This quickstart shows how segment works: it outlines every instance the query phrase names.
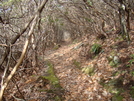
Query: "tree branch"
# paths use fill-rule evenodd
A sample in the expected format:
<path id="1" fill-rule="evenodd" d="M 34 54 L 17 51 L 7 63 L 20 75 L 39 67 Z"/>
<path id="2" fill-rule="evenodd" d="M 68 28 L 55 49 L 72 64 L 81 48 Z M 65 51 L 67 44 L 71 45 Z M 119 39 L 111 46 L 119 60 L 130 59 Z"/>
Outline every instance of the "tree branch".
<path id="1" fill-rule="evenodd" d="M 18 62 L 13 69 L 5 81 L 6 82 L 2 85 L 0 86 L 2 86 L 0 92 L 0 101 L 2 101 L 2 97 L 5 89 L 7 86 L 9 82 L 12 78 L 18 68 L 22 62 L 26 53 L 29 43 L 30 42 L 33 31 L 37 22 L 37 19 L 39 15 L 39 13 L 41 13 L 48 0 L 44 0 L 38 9 L 38 10 L 32 21 L 33 21 L 32 26 L 31 24 L 30 30 L 28 34 L 29 37 L 26 39 L 24 47 L 22 53 Z M 17 42 L 14 40 L 12 40 L 12 43 Z M 25 28 L 24 32 L 26 30 Z M 10 52 L 10 47 L 9 50 Z M 31 20 L 30 21 L 31 23 Z"/>

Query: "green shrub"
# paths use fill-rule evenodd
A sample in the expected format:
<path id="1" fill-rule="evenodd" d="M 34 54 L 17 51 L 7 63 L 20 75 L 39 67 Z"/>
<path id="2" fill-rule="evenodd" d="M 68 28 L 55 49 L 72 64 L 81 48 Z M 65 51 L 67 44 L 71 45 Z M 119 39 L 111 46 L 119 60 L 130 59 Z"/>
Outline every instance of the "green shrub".
<path id="1" fill-rule="evenodd" d="M 94 54 L 96 55 L 100 53 L 102 50 L 102 46 L 99 44 L 95 44 L 97 43 L 93 44 L 90 51 Z"/>

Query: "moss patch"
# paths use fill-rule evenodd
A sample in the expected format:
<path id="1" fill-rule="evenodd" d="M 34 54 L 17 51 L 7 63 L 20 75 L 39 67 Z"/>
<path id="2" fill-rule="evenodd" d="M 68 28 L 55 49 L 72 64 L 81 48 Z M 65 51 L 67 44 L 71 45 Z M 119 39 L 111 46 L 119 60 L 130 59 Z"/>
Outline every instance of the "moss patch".
<path id="1" fill-rule="evenodd" d="M 47 76 L 40 76 L 42 79 L 47 80 L 49 81 L 50 89 L 41 89 L 40 91 L 49 93 L 49 94 L 53 96 L 49 96 L 49 99 L 51 99 L 55 101 L 63 101 L 64 97 L 63 98 L 64 92 L 64 90 L 61 86 L 59 80 L 55 74 L 54 68 L 52 63 L 48 62 L 48 65 Z"/>
<path id="2" fill-rule="evenodd" d="M 95 71 L 94 73 L 95 69 L 95 67 L 93 65 L 89 65 L 89 66 L 82 68 L 82 72 L 86 74 L 89 74 L 90 76 L 94 75 Z"/>
<path id="3" fill-rule="evenodd" d="M 82 64 L 78 61 L 77 60 L 73 60 L 73 64 L 76 68 L 80 69 L 81 65 Z"/>
<path id="4" fill-rule="evenodd" d="M 112 101 L 123 101 L 123 97 L 120 95 L 115 95 L 112 97 Z"/>
<path id="5" fill-rule="evenodd" d="M 47 69 L 48 76 L 44 76 L 45 79 L 49 80 L 51 84 L 57 86 L 55 85 L 59 84 L 59 81 L 54 72 L 53 64 L 49 63 L 48 64 L 48 71 Z"/>

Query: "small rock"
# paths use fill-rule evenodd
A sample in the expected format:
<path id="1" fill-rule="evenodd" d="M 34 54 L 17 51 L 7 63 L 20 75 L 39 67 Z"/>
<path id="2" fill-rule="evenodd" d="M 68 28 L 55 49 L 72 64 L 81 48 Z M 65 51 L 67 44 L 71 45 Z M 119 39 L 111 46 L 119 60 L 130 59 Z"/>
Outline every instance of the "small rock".
<path id="1" fill-rule="evenodd" d="M 117 64 L 121 61 L 120 60 L 118 56 L 114 56 L 113 60 L 115 64 Z"/>

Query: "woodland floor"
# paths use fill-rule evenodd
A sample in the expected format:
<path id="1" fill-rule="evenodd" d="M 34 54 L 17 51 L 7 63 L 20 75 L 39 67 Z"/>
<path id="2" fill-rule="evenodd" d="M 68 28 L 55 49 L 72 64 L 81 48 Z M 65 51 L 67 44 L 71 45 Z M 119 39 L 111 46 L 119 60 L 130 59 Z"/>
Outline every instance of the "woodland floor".
<path id="1" fill-rule="evenodd" d="M 14 92 L 10 95 L 8 95 L 8 101 L 19 101 L 18 97 L 19 98 L 23 98 L 23 94 L 26 98 L 30 98 L 25 101 L 134 101 L 134 88 L 134 61 L 132 61 L 130 65 L 130 60 L 133 60 L 134 58 L 131 57 L 132 54 L 134 54 L 134 31 L 132 31 L 130 35 L 131 37 L 131 41 L 132 41 L 129 46 L 126 42 L 122 40 L 122 39 L 119 35 L 115 34 L 109 34 L 107 38 L 103 40 L 99 39 L 96 39 L 96 35 L 90 35 L 83 38 L 83 40 L 75 40 L 65 45 L 63 43 L 58 49 L 54 49 L 46 50 L 45 55 L 40 60 L 44 61 L 41 67 L 37 68 L 37 67 L 32 69 L 34 69 L 31 74 L 29 73 L 31 70 L 20 78 L 19 82 L 17 82 L 18 85 L 21 92 L 21 93 L 18 92 L 17 87 L 18 86 L 14 87 Z M 47 63 L 48 61 L 53 64 L 55 72 L 55 74 L 59 80 L 61 87 L 66 91 L 62 92 L 61 90 L 54 92 L 63 97 L 64 97 L 64 100 L 59 99 L 55 100 L 54 99 L 50 99 L 51 96 L 56 96 L 50 93 L 49 95 L 47 92 L 39 90 L 40 89 L 49 89 L 51 85 L 43 84 L 42 85 L 42 81 L 38 81 L 37 78 L 38 79 L 40 75 L 47 75 L 45 73 L 47 69 Z M 96 43 L 101 44 L 103 52 L 100 53 L 94 57 L 93 56 L 88 54 L 88 52 L 94 43 Z M 118 56 L 120 60 L 120 62 L 117 66 L 113 66 L 109 64 L 108 57 L 112 55 L 113 56 Z M 91 66 L 95 67 L 93 75 L 90 75 L 82 72 L 82 68 L 87 67 L 87 66 Z M 10 87 L 6 90 L 10 89 Z M 7 92 L 5 92 L 5 96 Z M 17 100 L 13 100 L 13 98 L 15 99 Z M 37 76 L 32 76 L 35 75 Z"/>
<path id="2" fill-rule="evenodd" d="M 50 61 L 54 64 L 54 68 L 56 72 L 56 74 L 60 81 L 61 86 L 69 92 L 65 95 L 66 100 L 64 101 L 111 101 L 109 100 L 116 101 L 121 101 L 121 100 L 117 98 L 117 100 L 112 100 L 113 93 L 112 95 L 109 91 L 109 86 L 106 88 L 100 84 L 101 80 L 105 83 L 109 82 L 110 80 L 123 78 L 123 80 L 115 81 L 116 83 L 117 84 L 113 85 L 117 87 L 111 89 L 115 89 L 122 88 L 126 90 L 122 93 L 119 94 L 123 96 L 123 101 L 134 101 L 134 100 L 129 93 L 130 86 L 134 86 L 134 83 L 132 83 L 134 79 L 130 74 L 130 70 L 134 70 L 134 64 L 131 65 L 131 67 L 127 67 L 128 62 L 130 59 L 130 55 L 134 54 L 134 33 L 131 33 L 131 38 L 132 42 L 128 47 L 127 42 L 123 41 L 115 40 L 116 35 L 111 35 L 110 38 L 104 40 L 106 41 L 98 40 L 100 41 L 96 42 L 93 41 L 97 38 L 94 36 L 90 36 L 90 39 L 85 39 L 85 40 L 81 42 L 81 41 L 76 43 L 63 46 L 61 46 L 58 50 L 47 53 L 46 57 L 49 57 L 45 59 Z M 104 51 L 105 52 L 101 53 L 93 59 L 89 56 L 86 54 L 88 49 L 90 49 L 92 44 L 94 44 L 95 43 L 101 43 L 102 46 Z M 111 55 L 111 54 L 118 55 L 121 60 L 120 59 L 121 63 L 116 67 L 111 67 L 109 63 L 107 57 Z M 95 74 L 91 76 L 82 72 L 81 69 L 84 67 L 88 66 L 92 64 L 95 68 Z M 84 45 L 80 47 L 79 46 L 82 42 Z M 113 73 L 119 73 L 115 76 L 112 76 L 115 74 Z M 111 83 L 110 87 L 113 86 Z"/>

